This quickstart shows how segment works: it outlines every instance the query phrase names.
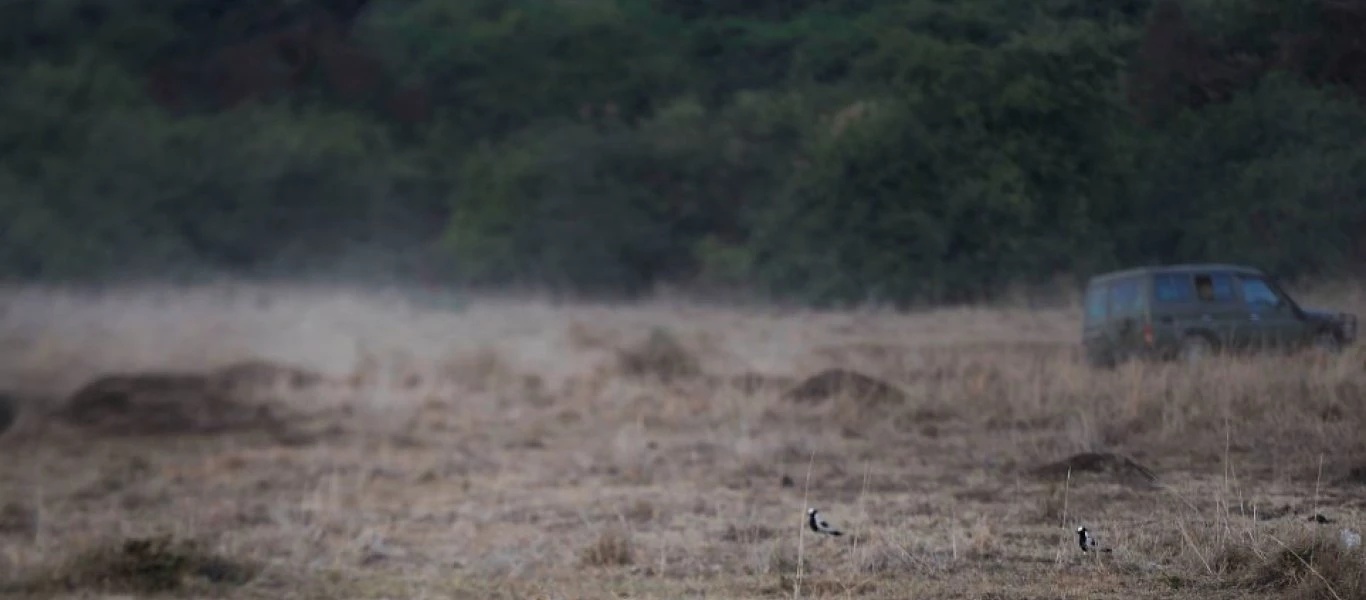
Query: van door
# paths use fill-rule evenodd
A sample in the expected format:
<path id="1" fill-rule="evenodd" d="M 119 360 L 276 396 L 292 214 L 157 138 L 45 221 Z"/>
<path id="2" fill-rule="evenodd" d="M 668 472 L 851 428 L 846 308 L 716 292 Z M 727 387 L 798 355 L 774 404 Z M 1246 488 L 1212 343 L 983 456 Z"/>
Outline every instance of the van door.
<path id="1" fill-rule="evenodd" d="M 1308 328 L 1281 293 L 1261 276 L 1240 274 L 1238 278 L 1241 290 L 1241 297 L 1248 322 L 1244 329 L 1245 343 L 1260 350 L 1269 350 L 1279 348 L 1289 348 L 1308 337 Z"/>
<path id="2" fill-rule="evenodd" d="M 1192 272 L 1184 271 L 1156 273 L 1153 278 L 1153 307 L 1155 336 L 1157 345 L 1168 355 L 1174 355 L 1178 352 L 1181 340 L 1189 331 L 1203 327 L 1211 327 L 1210 323 L 1205 323 L 1202 318 L 1207 312 L 1207 308 L 1198 300 Z"/>
<path id="3" fill-rule="evenodd" d="M 1147 323 L 1148 303 L 1147 279 L 1147 275 L 1134 275 L 1113 280 L 1108 285 L 1108 330 L 1118 357 L 1125 358 L 1139 354 L 1147 347 L 1144 338 L 1144 327 Z"/>
<path id="4" fill-rule="evenodd" d="M 1233 275 L 1225 271 L 1193 271 L 1192 276 L 1196 291 L 1197 307 L 1190 328 L 1208 332 L 1214 335 L 1217 346 L 1222 350 L 1240 351 L 1246 339 L 1242 332 L 1249 325 L 1248 313 L 1239 300 Z"/>
<path id="5" fill-rule="evenodd" d="M 1085 292 L 1082 343 L 1087 359 L 1093 364 L 1110 364 L 1114 358 L 1112 345 L 1106 330 L 1108 315 L 1108 288 L 1104 284 L 1093 282 L 1088 285 Z"/>

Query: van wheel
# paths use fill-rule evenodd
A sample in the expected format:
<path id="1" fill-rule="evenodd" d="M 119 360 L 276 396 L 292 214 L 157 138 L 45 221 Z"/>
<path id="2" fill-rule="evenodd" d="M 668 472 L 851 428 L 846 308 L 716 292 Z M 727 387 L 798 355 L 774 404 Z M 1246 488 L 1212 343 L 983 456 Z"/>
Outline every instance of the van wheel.
<path id="1" fill-rule="evenodd" d="M 1334 355 L 1339 354 L 1342 350 L 1342 345 L 1337 335 L 1331 331 L 1322 331 L 1314 336 L 1313 343 L 1314 349 L 1323 352 Z"/>
<path id="2" fill-rule="evenodd" d="M 1182 362 L 1189 364 L 1195 364 L 1208 357 L 1213 353 L 1213 346 L 1207 337 L 1197 334 L 1189 334 L 1182 338 L 1179 349 L 1179 357 Z"/>
<path id="3" fill-rule="evenodd" d="M 1086 363 L 1090 368 L 1100 370 L 1114 370 L 1117 366 L 1117 360 L 1112 356 L 1107 354 L 1105 355 L 1086 353 Z"/>

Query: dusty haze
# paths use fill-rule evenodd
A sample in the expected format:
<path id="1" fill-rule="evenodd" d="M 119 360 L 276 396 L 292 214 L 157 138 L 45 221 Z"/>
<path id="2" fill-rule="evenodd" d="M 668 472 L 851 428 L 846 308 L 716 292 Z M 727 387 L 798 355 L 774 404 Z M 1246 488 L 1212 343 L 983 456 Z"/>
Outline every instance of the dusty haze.
<path id="1" fill-rule="evenodd" d="M 455 294 L 241 284 L 185 288 L 133 287 L 96 294 L 24 287 L 3 289 L 2 380 L 21 399 L 22 416 L 0 440 L 7 459 L 0 470 L 0 576 L 13 593 L 48 597 L 60 590 L 137 593 L 155 588 L 129 540 L 169 535 L 160 556 L 173 596 L 283 597 L 738 597 L 1197 597 L 1295 593 L 1313 597 L 1363 597 L 1362 557 L 1333 545 L 1344 525 L 1361 531 L 1359 488 L 1366 480 L 1363 355 L 1222 361 L 1199 367 L 1129 366 L 1114 372 L 1091 372 L 1076 362 L 1077 309 L 945 308 L 911 313 L 718 307 L 664 299 L 629 305 L 567 305 L 524 299 L 467 299 Z M 116 396 L 84 391 L 84 421 L 63 413 L 83 386 L 105 374 L 147 372 L 208 377 L 162 386 L 153 409 L 206 404 L 189 422 L 229 418 L 233 426 L 115 433 L 103 419 L 136 429 L 140 398 L 156 395 L 124 380 Z M 816 539 L 800 528 L 807 505 L 820 507 L 851 536 Z M 884 386 L 813 387 L 802 382 L 836 367 L 862 373 Z M 1356 288 L 1339 286 L 1306 296 L 1313 304 L 1363 311 Z M 1084 523 L 1117 550 L 1099 560 L 1079 553 L 1072 530 Z"/>

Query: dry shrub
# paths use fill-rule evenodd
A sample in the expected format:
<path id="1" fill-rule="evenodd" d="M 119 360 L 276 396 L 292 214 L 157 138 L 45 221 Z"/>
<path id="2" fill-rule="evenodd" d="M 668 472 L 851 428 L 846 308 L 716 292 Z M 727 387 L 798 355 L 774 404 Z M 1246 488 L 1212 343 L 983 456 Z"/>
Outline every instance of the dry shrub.
<path id="1" fill-rule="evenodd" d="M 751 544 L 767 541 L 776 537 L 778 532 L 774 528 L 752 523 L 739 526 L 732 523 L 727 526 L 720 536 L 721 541 L 736 543 Z"/>
<path id="2" fill-rule="evenodd" d="M 1264 560 L 1247 565 L 1240 582 L 1249 588 L 1276 590 L 1291 598 L 1355 600 L 1366 598 L 1366 557 L 1359 549 L 1348 549 L 1331 538 L 1305 538 L 1268 552 Z"/>
<path id="3" fill-rule="evenodd" d="M 860 572 L 872 575 L 885 575 L 896 576 L 914 572 L 922 566 L 912 555 L 903 548 L 890 544 L 883 543 L 861 553 L 857 567 Z"/>
<path id="4" fill-rule="evenodd" d="M 631 522 L 639 524 L 645 524 L 651 522 L 659 516 L 660 510 L 654 503 L 646 499 L 642 498 L 632 503 L 624 512 L 623 516 Z"/>
<path id="5" fill-rule="evenodd" d="M 597 540 L 582 550 L 580 555 L 581 563 L 586 566 L 595 567 L 628 566 L 634 563 L 634 547 L 630 536 L 628 532 L 615 528 L 610 528 L 601 532 Z"/>
<path id="6" fill-rule="evenodd" d="M 930 352 L 918 377 L 900 377 L 920 405 L 949 406 L 962 418 L 993 431 L 1026 431 L 1049 432 L 1034 438 L 1028 450 L 1040 458 L 1077 453 L 1137 449 L 1150 453 L 1179 447 L 1189 465 L 1222 461 L 1226 454 L 1269 459 L 1271 453 L 1295 452 L 1279 459 L 1309 465 L 1320 450 L 1342 458 L 1366 454 L 1366 444 L 1355 432 L 1366 423 L 1366 379 L 1360 371 L 1336 363 L 1321 368 L 1281 357 L 1221 358 L 1194 367 L 1172 364 L 1127 364 L 1114 371 L 1093 371 L 1065 357 L 994 353 L 977 356 Z"/>
<path id="7" fill-rule="evenodd" d="M 177 539 L 166 535 L 147 538 L 132 538 L 109 544 L 98 545 L 73 555 L 53 569 L 15 586 L 15 592 L 38 593 L 59 590 L 87 590 L 107 593 L 152 594 L 181 591 L 217 586 L 236 586 L 246 584 L 260 570 L 254 563 L 227 558 L 208 551 L 202 541 Z"/>
<path id="8" fill-rule="evenodd" d="M 441 368 L 443 376 L 446 380 L 457 383 L 475 392 L 489 392 L 517 378 L 515 370 L 496 348 L 489 346 L 484 346 L 471 353 L 457 357 L 446 362 Z"/>
<path id="9" fill-rule="evenodd" d="M 655 327 L 644 341 L 631 347 L 618 351 L 618 364 L 621 371 L 630 376 L 642 378 L 654 378 L 666 383 L 674 380 L 699 376 L 702 372 L 699 359 L 686 349 L 676 336 L 666 329 Z"/>

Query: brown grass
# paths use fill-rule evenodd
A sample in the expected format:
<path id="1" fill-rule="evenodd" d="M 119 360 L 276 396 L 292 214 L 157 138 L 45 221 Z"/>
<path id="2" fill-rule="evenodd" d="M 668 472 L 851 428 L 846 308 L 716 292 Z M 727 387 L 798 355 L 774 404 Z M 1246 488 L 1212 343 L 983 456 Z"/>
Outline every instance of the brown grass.
<path id="1" fill-rule="evenodd" d="M 559 306 L 531 300 L 481 300 L 461 310 L 435 296 L 420 304 L 399 292 L 225 286 L 182 290 L 144 288 L 92 293 L 17 287 L 1 293 L 0 378 L 21 409 L 0 443 L 0 591 L 12 596 L 81 597 L 92 592 L 252 598 L 649 598 L 1162 597 L 1366 598 L 1366 554 L 1338 543 L 1340 529 L 1366 530 L 1361 493 L 1366 482 L 1366 354 L 1354 347 L 1342 356 L 1219 360 L 1197 368 L 1132 364 L 1112 372 L 1090 372 L 1075 357 L 1077 309 L 947 308 L 910 314 L 701 307 L 667 300 L 628 306 Z M 841 538 L 816 537 L 801 527 L 809 503 L 849 533 Z M 1083 556 L 1073 544 L 1082 523 L 1115 551 Z M 1362 294 L 1343 286 L 1319 299 L 1366 315 Z M 210 421 L 267 415 L 270 426 L 214 427 Z M 137 373 L 173 373 L 194 385 L 175 386 Z M 87 384 L 113 374 L 117 384 L 93 396 Z M 204 406 L 190 418 L 166 418 L 182 406 Z"/>

